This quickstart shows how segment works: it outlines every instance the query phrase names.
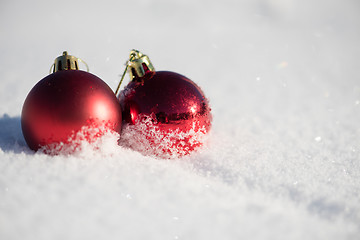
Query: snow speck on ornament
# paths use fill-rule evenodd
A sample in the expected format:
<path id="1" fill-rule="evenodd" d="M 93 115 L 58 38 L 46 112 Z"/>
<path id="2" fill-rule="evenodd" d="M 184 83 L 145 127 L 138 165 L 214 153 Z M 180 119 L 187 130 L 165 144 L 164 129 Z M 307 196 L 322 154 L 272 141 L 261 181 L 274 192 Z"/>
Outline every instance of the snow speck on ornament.
<path id="1" fill-rule="evenodd" d="M 84 126 L 78 131 L 70 135 L 66 142 L 58 142 L 45 145 L 41 147 L 38 151 L 54 156 L 55 155 L 71 155 L 82 154 L 87 151 L 102 151 L 102 146 L 104 140 L 108 143 L 108 139 L 112 139 L 113 143 L 112 146 L 116 146 L 115 145 L 119 138 L 119 133 L 115 132 L 105 125 L 101 126 L 97 125 L 97 127 L 89 126 Z"/>
<path id="2" fill-rule="evenodd" d="M 120 146 L 127 147 L 140 152 L 145 155 L 156 156 L 162 158 L 178 158 L 190 154 L 203 146 L 208 138 L 208 129 L 204 126 L 200 127 L 194 121 L 190 130 L 184 131 L 177 129 L 165 131 L 158 127 L 158 126 L 151 117 L 146 118 L 140 118 L 134 125 L 130 124 L 125 124 L 122 130 L 121 137 L 119 142 Z"/>

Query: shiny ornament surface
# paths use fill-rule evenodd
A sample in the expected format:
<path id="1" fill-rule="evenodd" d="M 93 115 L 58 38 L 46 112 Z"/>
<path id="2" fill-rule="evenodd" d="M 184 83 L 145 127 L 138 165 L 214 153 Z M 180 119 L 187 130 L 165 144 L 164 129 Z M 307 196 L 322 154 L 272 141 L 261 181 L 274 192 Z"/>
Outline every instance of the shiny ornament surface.
<path id="1" fill-rule="evenodd" d="M 167 71 L 146 71 L 145 75 L 141 77 L 135 77 L 121 92 L 119 97 L 122 108 L 124 121 L 128 124 L 123 127 L 122 140 L 128 146 L 149 154 L 167 157 L 182 156 L 187 154 L 201 146 L 204 142 L 204 138 L 210 129 L 212 118 L 208 101 L 201 90 L 196 84 L 186 77 L 176 73 Z"/>
<path id="2" fill-rule="evenodd" d="M 24 137 L 29 147 L 34 150 L 38 150 L 41 147 L 51 147 L 61 142 L 66 144 L 70 144 L 75 135 L 81 131 L 81 138 L 91 141 L 109 130 L 120 132 L 121 128 L 121 112 L 119 103 L 116 97 L 108 85 L 95 75 L 79 70 L 64 70 L 50 74 L 35 85 L 28 95 L 24 103 L 22 111 L 21 120 L 22 129 Z"/>

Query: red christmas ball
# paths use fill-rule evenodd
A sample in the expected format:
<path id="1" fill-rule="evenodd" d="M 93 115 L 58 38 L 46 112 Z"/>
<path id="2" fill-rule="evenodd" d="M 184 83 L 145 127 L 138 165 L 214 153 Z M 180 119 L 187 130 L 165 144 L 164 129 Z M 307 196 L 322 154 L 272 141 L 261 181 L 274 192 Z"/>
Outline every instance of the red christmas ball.
<path id="1" fill-rule="evenodd" d="M 124 123 L 120 142 L 124 145 L 140 151 L 144 153 L 164 157 L 173 157 L 182 156 L 188 154 L 202 145 L 206 135 L 210 131 L 212 117 L 208 101 L 199 87 L 192 81 L 184 76 L 173 72 L 165 71 L 159 71 L 155 72 L 149 60 L 143 61 L 144 55 L 140 55 L 139 62 L 132 66 L 130 62 L 130 73 L 133 79 L 120 93 L 119 98 L 122 109 Z M 139 65 L 144 74 L 139 74 L 136 70 Z"/>
<path id="2" fill-rule="evenodd" d="M 120 132 L 121 128 L 121 112 L 119 103 L 115 95 L 108 85 L 95 75 L 79 70 L 62 70 L 51 74 L 44 78 L 34 86 L 28 95 L 24 103 L 22 111 L 21 120 L 22 129 L 24 137 L 29 147 L 35 151 L 42 147 L 51 148 L 60 143 L 71 144 L 75 135 L 81 131 L 81 138 L 90 141 L 97 137 L 102 135 L 104 131 L 111 130 Z"/>

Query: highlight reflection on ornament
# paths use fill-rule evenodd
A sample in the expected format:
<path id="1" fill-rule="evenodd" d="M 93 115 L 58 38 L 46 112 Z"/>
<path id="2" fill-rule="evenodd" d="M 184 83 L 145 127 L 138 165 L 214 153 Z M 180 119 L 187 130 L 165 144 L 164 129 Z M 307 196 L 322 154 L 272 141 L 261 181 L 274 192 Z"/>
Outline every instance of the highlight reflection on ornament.
<path id="1" fill-rule="evenodd" d="M 150 154 L 165 157 L 171 157 L 182 156 L 187 154 L 201 146 L 204 142 L 206 136 L 211 127 L 211 122 L 212 118 L 208 101 L 199 87 L 189 79 L 181 75 L 174 72 L 164 71 L 155 71 L 155 70 L 149 58 L 136 50 L 132 50 L 127 66 L 130 75 L 131 81 L 118 96 L 121 104 L 124 123 L 122 133 L 121 140 L 121 144 L 140 151 L 146 154 Z"/>
<path id="2" fill-rule="evenodd" d="M 121 112 L 119 103 L 113 92 L 106 83 L 96 76 L 87 72 L 79 70 L 78 65 L 79 59 L 64 52 L 62 56 L 59 57 L 55 60 L 53 73 L 44 78 L 35 85 L 28 95 L 24 103 L 22 111 L 21 120 L 22 129 L 24 137 L 29 147 L 34 150 L 41 148 L 46 148 L 49 150 L 57 148 L 56 144 L 67 144 L 74 145 L 74 138 L 80 131 L 82 140 L 92 141 L 103 134 L 107 131 L 113 131 L 120 132 L 121 128 Z"/>

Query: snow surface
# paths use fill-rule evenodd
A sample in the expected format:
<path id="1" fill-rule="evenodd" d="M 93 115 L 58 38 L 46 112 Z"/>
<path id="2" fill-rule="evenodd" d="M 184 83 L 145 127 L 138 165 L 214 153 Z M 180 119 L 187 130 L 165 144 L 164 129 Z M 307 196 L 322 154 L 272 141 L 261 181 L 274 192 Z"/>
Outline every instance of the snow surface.
<path id="1" fill-rule="evenodd" d="M 24 1 L 0 0 L 0 11 L 0 239 L 359 239 L 360 229 L 360 2 L 355 0 L 328 1 L 320 0 L 183 1 L 148 0 L 134 1 Z M 129 53 L 134 47 L 149 55 L 156 69 L 179 72 L 193 80 L 201 87 L 210 101 L 213 115 L 213 128 L 207 145 L 200 151 L 184 158 L 167 160 L 153 158 L 117 145 L 116 136 L 109 134 L 93 144 L 83 146 L 83 150 L 70 155 L 51 156 L 29 150 L 23 138 L 20 126 L 20 115 L 23 102 L 30 89 L 47 74 L 53 60 L 65 50 L 85 60 L 90 67 L 90 71 L 106 81 L 112 89 L 116 88 Z"/>

